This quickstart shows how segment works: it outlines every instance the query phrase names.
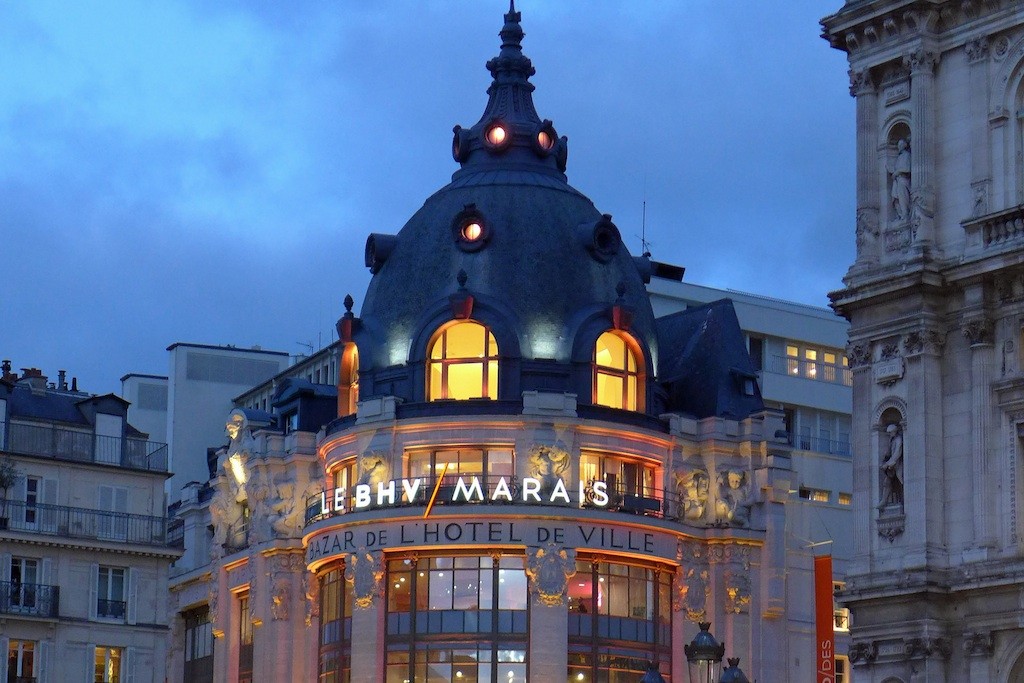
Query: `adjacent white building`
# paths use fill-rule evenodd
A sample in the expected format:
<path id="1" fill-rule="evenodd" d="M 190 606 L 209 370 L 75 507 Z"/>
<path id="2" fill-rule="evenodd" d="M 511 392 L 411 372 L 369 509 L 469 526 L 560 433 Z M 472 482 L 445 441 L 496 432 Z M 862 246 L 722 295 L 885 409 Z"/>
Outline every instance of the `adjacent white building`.
<path id="1" fill-rule="evenodd" d="M 0 646 L 6 655 L 0 662 L 0 680 L 51 683 L 82 681 L 162 683 L 168 642 L 167 584 L 168 566 L 180 553 L 168 547 L 163 484 L 167 476 L 167 445 L 153 441 L 126 421 L 127 403 L 115 395 L 96 396 L 69 388 L 62 372 L 58 383 L 49 383 L 40 371 L 29 368 L 19 377 L 6 361 L 0 384 L 0 462 L 9 464 L 13 479 L 0 506 Z"/>

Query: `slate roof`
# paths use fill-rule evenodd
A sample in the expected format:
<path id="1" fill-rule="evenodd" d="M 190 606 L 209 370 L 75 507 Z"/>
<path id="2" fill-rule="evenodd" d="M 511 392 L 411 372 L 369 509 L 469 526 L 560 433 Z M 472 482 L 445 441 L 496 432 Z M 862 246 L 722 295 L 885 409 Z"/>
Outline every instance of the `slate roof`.
<path id="1" fill-rule="evenodd" d="M 697 418 L 714 417 L 744 418 L 764 408 L 756 378 L 756 372 L 747 350 L 731 299 L 723 299 L 656 319 L 660 352 L 659 381 L 668 389 L 670 410 L 692 414 Z M 754 378 L 754 396 L 744 395 L 743 379 Z"/>

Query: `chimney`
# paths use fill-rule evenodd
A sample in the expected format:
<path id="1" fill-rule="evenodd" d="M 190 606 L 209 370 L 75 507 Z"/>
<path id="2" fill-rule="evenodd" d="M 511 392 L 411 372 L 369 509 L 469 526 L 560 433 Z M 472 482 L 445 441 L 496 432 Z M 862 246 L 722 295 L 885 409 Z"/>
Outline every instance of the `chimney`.
<path id="1" fill-rule="evenodd" d="M 47 377 L 43 375 L 41 370 L 37 368 L 22 368 L 22 375 L 19 382 L 26 384 L 32 389 L 34 393 L 39 392 L 45 392 L 47 385 Z"/>
<path id="2" fill-rule="evenodd" d="M 71 391 L 74 392 L 78 392 L 77 380 L 77 376 L 72 378 Z"/>
<path id="3" fill-rule="evenodd" d="M 11 361 L 5 358 L 0 365 L 0 379 L 12 382 L 17 381 L 17 374 L 11 372 Z"/>
<path id="4" fill-rule="evenodd" d="M 68 391 L 68 386 L 66 380 L 66 370 L 58 370 L 58 378 L 57 389 L 61 391 Z"/>

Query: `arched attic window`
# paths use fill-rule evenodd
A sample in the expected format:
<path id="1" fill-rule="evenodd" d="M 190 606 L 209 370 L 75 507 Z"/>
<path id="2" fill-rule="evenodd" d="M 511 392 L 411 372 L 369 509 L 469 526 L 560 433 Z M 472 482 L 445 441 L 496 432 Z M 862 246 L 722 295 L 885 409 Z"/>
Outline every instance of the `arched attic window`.
<path id="1" fill-rule="evenodd" d="M 338 380 L 338 416 L 342 417 L 356 413 L 359 396 L 359 367 L 358 348 L 353 342 L 345 345 L 341 358 L 340 369 Z"/>
<path id="2" fill-rule="evenodd" d="M 633 338 L 619 331 L 610 331 L 603 332 L 598 338 L 594 349 L 593 364 L 593 403 L 614 408 L 636 411 L 642 411 L 645 406 L 643 357 L 638 344 Z"/>
<path id="3" fill-rule="evenodd" d="M 488 328 L 476 322 L 467 320 L 454 322 L 441 327 L 429 345 L 427 400 L 451 399 L 462 400 L 476 398 L 496 399 L 498 384 L 498 349 L 494 336 Z"/>

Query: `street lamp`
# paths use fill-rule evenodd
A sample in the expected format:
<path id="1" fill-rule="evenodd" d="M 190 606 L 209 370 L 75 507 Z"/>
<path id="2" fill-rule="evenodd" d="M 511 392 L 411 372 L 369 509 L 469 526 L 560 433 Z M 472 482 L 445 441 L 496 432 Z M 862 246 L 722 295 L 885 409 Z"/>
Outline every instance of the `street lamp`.
<path id="1" fill-rule="evenodd" d="M 699 624 L 700 631 L 688 645 L 684 645 L 684 651 L 688 662 L 690 683 L 719 683 L 719 672 L 725 649 L 724 644 L 719 644 L 709 630 L 710 622 L 701 622 Z"/>
<path id="2" fill-rule="evenodd" d="M 728 658 L 728 667 L 722 673 L 719 683 L 750 683 L 749 680 L 739 667 L 739 658 Z"/>
<path id="3" fill-rule="evenodd" d="M 640 683 L 666 683 L 665 680 L 660 673 L 658 665 L 653 662 L 649 662 L 645 675 L 641 678 Z"/>

